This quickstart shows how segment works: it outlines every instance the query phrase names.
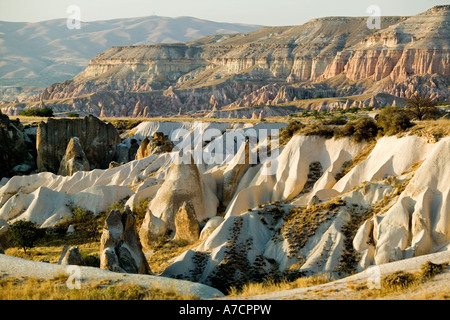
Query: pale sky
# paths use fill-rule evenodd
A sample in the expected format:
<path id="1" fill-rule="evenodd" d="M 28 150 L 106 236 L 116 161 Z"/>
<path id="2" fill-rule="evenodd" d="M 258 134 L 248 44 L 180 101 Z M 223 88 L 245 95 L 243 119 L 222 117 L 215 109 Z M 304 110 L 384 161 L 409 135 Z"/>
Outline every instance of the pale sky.
<path id="1" fill-rule="evenodd" d="M 439 4 L 450 4 L 449 0 L 334 0 L 190 0 L 54 0 L 0 0 L 0 20 L 7 21 L 33 22 L 61 18 L 68 18 L 67 8 L 71 5 L 79 6 L 82 21 L 106 20 L 113 19 L 154 15 L 170 17 L 188 16 L 220 22 L 255 24 L 271 26 L 288 25 L 299 25 L 315 18 L 330 16 L 368 16 L 367 9 L 370 5 L 376 5 L 380 8 L 382 16 L 408 16 L 417 14 Z"/>

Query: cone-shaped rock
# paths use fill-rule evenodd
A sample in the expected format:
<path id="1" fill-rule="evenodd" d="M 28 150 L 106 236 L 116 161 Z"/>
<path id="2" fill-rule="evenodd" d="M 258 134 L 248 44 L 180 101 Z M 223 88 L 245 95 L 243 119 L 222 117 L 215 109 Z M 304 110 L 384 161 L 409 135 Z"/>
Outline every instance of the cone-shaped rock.
<path id="1" fill-rule="evenodd" d="M 176 233 L 174 239 L 177 240 L 185 240 L 191 242 L 197 241 L 199 239 L 200 229 L 198 221 L 193 207 L 190 202 L 184 202 L 178 211 L 175 217 L 175 221 Z"/>
<path id="2" fill-rule="evenodd" d="M 65 155 L 60 163 L 60 167 L 58 173 L 59 175 L 70 176 L 79 171 L 89 171 L 90 167 L 89 162 L 85 154 L 81 145 L 78 137 L 72 137 L 69 142 L 66 151 Z"/>
<path id="3" fill-rule="evenodd" d="M 230 201 L 242 176 L 250 165 L 250 150 L 249 141 L 246 141 L 241 147 L 231 162 L 225 170 L 223 177 L 222 190 L 222 203 L 226 206 Z"/>
<path id="4" fill-rule="evenodd" d="M 112 210 L 106 220 L 101 239 L 100 254 L 100 267 L 112 271 L 117 271 L 129 273 L 151 274 L 150 268 L 142 251 L 142 247 L 140 241 L 139 236 L 136 230 L 136 223 L 133 212 L 127 206 L 123 214 L 118 210 Z"/>
<path id="5" fill-rule="evenodd" d="M 199 220 L 205 219 L 205 208 L 201 177 L 198 169 L 191 156 L 183 161 L 178 158 L 172 165 L 164 182 L 158 191 L 155 197 L 151 202 L 149 206 L 152 213 L 157 217 L 161 218 L 166 224 L 168 230 L 175 231 L 175 216 L 185 201 L 190 201 Z"/>
<path id="6" fill-rule="evenodd" d="M 140 229 L 139 233 L 140 241 L 145 251 L 151 249 L 153 243 L 157 241 L 159 237 L 164 236 L 166 232 L 166 223 L 159 218 L 154 216 L 150 210 L 147 210 L 146 215 Z"/>

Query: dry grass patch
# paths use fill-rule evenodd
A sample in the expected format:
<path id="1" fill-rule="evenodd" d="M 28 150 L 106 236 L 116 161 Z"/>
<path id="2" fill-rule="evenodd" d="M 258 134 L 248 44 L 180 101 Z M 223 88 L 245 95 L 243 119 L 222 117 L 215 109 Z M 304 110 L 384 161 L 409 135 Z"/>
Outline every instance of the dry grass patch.
<path id="1" fill-rule="evenodd" d="M 180 255 L 187 250 L 191 249 L 199 245 L 201 241 L 190 243 L 186 241 L 180 240 L 169 240 L 165 237 L 161 237 L 155 244 L 152 249 L 152 253 L 147 256 L 147 260 L 151 269 L 153 273 L 158 274 L 163 272 L 167 266 L 171 264 L 171 259 L 175 258 Z"/>
<path id="2" fill-rule="evenodd" d="M 23 250 L 16 247 L 12 247 L 5 250 L 5 254 L 33 261 L 57 263 L 60 257 L 63 247 L 62 245 L 51 246 L 50 244 L 45 246 L 37 246 L 27 251 L 27 254 L 24 254 Z M 99 254 L 100 246 L 100 242 L 92 242 L 88 243 L 77 245 L 82 256 L 87 256 L 97 254 Z"/>
<path id="3" fill-rule="evenodd" d="M 450 287 L 437 292 L 432 290 L 428 291 L 426 287 L 430 279 L 447 269 L 448 263 L 439 264 L 435 264 L 429 261 L 422 265 L 420 271 L 413 272 L 398 271 L 387 275 L 382 278 L 380 283 L 381 287 L 377 289 L 369 289 L 364 285 L 353 285 L 351 284 L 347 287 L 358 293 L 352 295 L 352 299 L 395 299 L 401 297 L 405 297 L 408 299 L 419 299 L 423 300 L 428 299 L 438 300 L 443 299 L 450 299 Z"/>
<path id="4" fill-rule="evenodd" d="M 20 278 L 8 277 L 0 279 L 0 300 L 191 300 L 197 298 L 192 295 L 181 295 L 173 291 L 162 290 L 158 288 L 150 289 L 134 284 L 116 283 L 107 282 L 90 284 L 82 284 L 80 289 L 69 289 L 66 284 L 67 277 L 63 276 L 48 280 L 41 280 L 29 278 Z"/>
<path id="5" fill-rule="evenodd" d="M 304 288 L 322 284 L 327 283 L 331 281 L 331 276 L 327 274 L 321 274 L 308 277 L 302 277 L 297 279 L 293 281 L 284 280 L 280 281 L 275 281 L 271 279 L 260 283 L 248 283 L 239 288 L 235 287 L 231 287 L 228 292 L 228 295 L 232 297 L 242 298 L 252 296 L 274 292 L 293 289 L 300 288 Z"/>
<path id="6" fill-rule="evenodd" d="M 296 256 L 299 250 L 304 247 L 311 236 L 315 235 L 316 231 L 321 224 L 329 219 L 336 214 L 340 206 L 344 206 L 345 202 L 339 198 L 334 198 L 324 203 L 320 203 L 305 207 L 298 207 L 292 208 L 288 214 L 284 218 L 284 223 L 281 229 L 281 233 L 283 234 L 283 238 L 287 240 L 289 246 L 288 253 L 288 257 L 292 257 Z M 302 257 L 296 257 L 302 261 Z"/>
<path id="7" fill-rule="evenodd" d="M 355 167 L 362 162 L 367 159 L 370 154 L 376 146 L 377 142 L 376 140 L 371 140 L 368 144 L 361 149 L 361 150 L 355 157 L 348 161 L 344 162 L 344 163 L 339 171 L 335 174 L 335 178 L 337 182 Z"/>
<path id="8" fill-rule="evenodd" d="M 434 143 L 438 142 L 441 139 L 445 137 L 450 136 L 450 119 L 439 119 L 437 120 L 431 120 L 419 121 L 415 122 L 415 126 L 410 129 L 407 134 L 410 135 L 415 135 L 426 138 L 429 142 Z"/>

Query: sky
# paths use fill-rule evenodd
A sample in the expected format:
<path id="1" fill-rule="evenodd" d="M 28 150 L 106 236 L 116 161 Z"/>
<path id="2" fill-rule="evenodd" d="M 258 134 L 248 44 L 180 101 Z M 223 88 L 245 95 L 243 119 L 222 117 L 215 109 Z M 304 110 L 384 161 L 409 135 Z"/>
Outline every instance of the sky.
<path id="1" fill-rule="evenodd" d="M 89 21 L 148 16 L 153 15 L 172 17 L 188 16 L 220 22 L 254 24 L 270 26 L 293 25 L 299 25 L 315 18 L 330 16 L 370 16 L 366 9 L 373 4 L 379 7 L 382 16 L 408 16 L 420 13 L 436 5 L 450 4 L 450 0 L 334 0 L 220 0 L 138 0 L 0 0 L 0 20 L 4 21 L 27 22 L 35 22 L 60 18 L 68 18 L 73 12 L 66 12 L 70 5 L 78 6 L 80 15 L 82 21 Z"/>

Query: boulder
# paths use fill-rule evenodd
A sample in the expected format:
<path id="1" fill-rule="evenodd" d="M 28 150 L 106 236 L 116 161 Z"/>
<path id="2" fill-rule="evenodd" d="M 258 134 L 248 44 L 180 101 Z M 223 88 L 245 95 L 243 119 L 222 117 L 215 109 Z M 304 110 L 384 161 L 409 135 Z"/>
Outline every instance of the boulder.
<path id="1" fill-rule="evenodd" d="M 90 171 L 90 165 L 81 145 L 78 137 L 72 137 L 68 143 L 65 155 L 62 160 L 58 171 L 58 175 L 69 176 L 73 175 L 75 172 L 82 171 Z"/>
<path id="2" fill-rule="evenodd" d="M 208 220 L 204 227 L 203 228 L 200 234 L 200 239 L 203 240 L 207 239 L 212 233 L 224 220 L 224 218 L 219 216 L 217 216 Z"/>
<path id="3" fill-rule="evenodd" d="M 73 247 L 69 248 L 66 244 L 63 248 L 58 264 L 63 265 L 75 265 L 84 266 L 85 264 L 80 252 L 79 251 L 78 247 Z"/>
<path id="4" fill-rule="evenodd" d="M 166 235 L 166 223 L 161 219 L 153 215 L 149 209 L 146 214 L 143 222 L 140 229 L 139 234 L 142 245 L 145 251 L 151 249 L 153 243 L 157 241 L 159 237 Z"/>
<path id="5" fill-rule="evenodd" d="M 190 202 L 184 202 L 182 206 L 181 206 L 176 214 L 175 219 L 175 223 L 176 233 L 174 239 L 177 240 L 185 240 L 190 242 L 194 242 L 199 239 L 200 229 L 198 221 L 195 213 L 194 208 Z"/>
<path id="6" fill-rule="evenodd" d="M 114 247 L 108 247 L 101 251 L 100 258 L 100 268 L 108 270 L 115 272 L 119 272 L 121 271 L 118 258 L 116 251 Z"/>
<path id="7" fill-rule="evenodd" d="M 310 200 L 308 202 L 307 206 L 310 207 L 314 206 L 315 205 L 320 203 L 320 200 L 317 195 L 313 195 L 315 196 L 312 196 Z"/>
<path id="8" fill-rule="evenodd" d="M 92 168 L 106 169 L 113 158 L 115 151 L 115 146 L 122 141 L 117 130 L 112 124 L 103 122 L 94 116 L 90 115 L 82 119 L 57 119 L 49 118 L 47 123 L 41 122 L 38 127 L 36 140 L 37 158 L 37 166 L 40 171 L 49 171 L 54 173 L 58 172 L 61 161 L 65 155 L 68 143 L 72 137 L 78 137 L 80 145 L 82 145 L 85 154 Z"/>
<path id="9" fill-rule="evenodd" d="M 69 225 L 68 230 L 67 228 L 66 234 L 73 234 L 75 233 L 75 229 L 74 225 L 70 224 L 72 225 Z"/>
<path id="10" fill-rule="evenodd" d="M 123 213 L 118 210 L 112 210 L 106 219 L 101 239 L 100 254 L 100 267 L 111 271 L 129 273 L 150 274 L 152 273 L 144 255 L 138 234 L 136 230 L 136 221 L 133 213 L 127 206 Z"/>

